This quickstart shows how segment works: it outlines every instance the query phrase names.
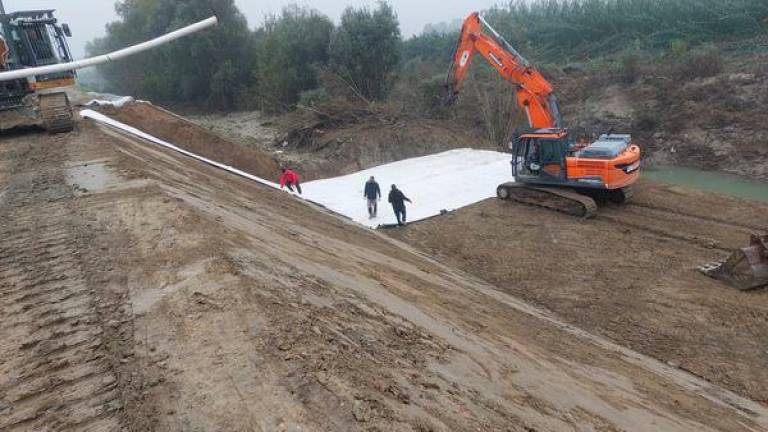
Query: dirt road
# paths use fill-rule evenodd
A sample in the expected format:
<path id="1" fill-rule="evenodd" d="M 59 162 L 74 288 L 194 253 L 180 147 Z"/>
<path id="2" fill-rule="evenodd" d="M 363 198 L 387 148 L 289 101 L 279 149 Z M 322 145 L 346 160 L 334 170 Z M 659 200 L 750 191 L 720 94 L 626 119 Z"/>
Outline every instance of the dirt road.
<path id="1" fill-rule="evenodd" d="M 332 431 L 349 430 L 382 431 L 759 431 L 768 429 L 768 410 L 721 387 L 573 327 L 509 294 L 508 284 L 497 287 L 456 269 L 439 263 L 396 240 L 356 227 L 294 199 L 84 121 L 74 133 L 53 138 L 40 134 L 21 134 L 0 140 L 0 234 L 0 305 L 3 313 L 0 356 L 0 431 Z M 418 234 L 422 228 L 411 227 L 405 234 Z"/>

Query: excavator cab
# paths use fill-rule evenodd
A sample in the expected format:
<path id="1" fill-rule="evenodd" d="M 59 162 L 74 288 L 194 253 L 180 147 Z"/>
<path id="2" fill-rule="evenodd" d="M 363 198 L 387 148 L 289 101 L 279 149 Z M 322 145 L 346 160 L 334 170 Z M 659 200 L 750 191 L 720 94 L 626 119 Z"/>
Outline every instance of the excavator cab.
<path id="1" fill-rule="evenodd" d="M 512 142 L 511 148 L 513 156 L 512 171 L 513 176 L 517 181 L 544 184 L 560 184 L 567 179 L 567 168 L 566 159 L 570 145 L 564 132 L 556 131 L 540 131 L 540 133 L 524 135 Z"/>

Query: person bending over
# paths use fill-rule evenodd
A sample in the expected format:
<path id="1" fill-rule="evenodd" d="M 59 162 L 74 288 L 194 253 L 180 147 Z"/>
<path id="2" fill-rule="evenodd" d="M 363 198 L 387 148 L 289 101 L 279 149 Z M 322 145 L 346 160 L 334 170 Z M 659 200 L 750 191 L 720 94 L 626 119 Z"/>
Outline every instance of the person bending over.
<path id="1" fill-rule="evenodd" d="M 405 202 L 412 203 L 412 201 L 404 195 L 404 193 L 397 188 L 396 185 L 392 185 L 391 190 L 389 194 L 389 201 L 391 204 L 395 213 L 397 220 L 399 226 L 404 226 L 406 223 L 406 209 Z"/>
<path id="2" fill-rule="evenodd" d="M 285 168 L 281 168 L 282 174 L 280 178 L 280 186 L 282 190 L 286 187 L 292 192 L 294 192 L 294 186 L 297 192 L 301 195 L 302 191 L 300 183 L 300 179 L 299 175 L 295 172 L 289 169 Z"/>

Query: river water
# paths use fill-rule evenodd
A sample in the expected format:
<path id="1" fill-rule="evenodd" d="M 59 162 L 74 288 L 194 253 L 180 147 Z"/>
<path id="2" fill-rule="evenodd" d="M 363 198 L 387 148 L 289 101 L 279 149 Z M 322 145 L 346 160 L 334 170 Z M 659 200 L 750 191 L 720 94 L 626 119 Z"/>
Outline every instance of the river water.
<path id="1" fill-rule="evenodd" d="M 685 186 L 690 188 L 732 196 L 744 199 L 760 201 L 768 203 L 768 183 L 727 174 L 690 168 L 666 166 L 655 166 L 643 170 L 643 177 L 656 181 L 677 185 Z"/>

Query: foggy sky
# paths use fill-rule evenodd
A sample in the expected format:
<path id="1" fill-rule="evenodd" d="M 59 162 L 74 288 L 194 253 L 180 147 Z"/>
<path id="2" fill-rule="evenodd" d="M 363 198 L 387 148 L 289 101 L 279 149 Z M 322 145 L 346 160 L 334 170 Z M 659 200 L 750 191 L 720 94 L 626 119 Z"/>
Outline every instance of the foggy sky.
<path id="1" fill-rule="evenodd" d="M 104 28 L 107 23 L 116 19 L 114 11 L 114 0 L 3 0 L 8 12 L 32 9 L 57 9 L 57 15 L 61 22 L 70 24 L 73 34 L 70 44 L 75 57 L 80 58 L 84 56 L 84 47 L 87 42 L 104 34 Z M 390 0 L 389 2 L 397 12 L 404 38 L 419 33 L 425 25 L 431 23 L 448 22 L 465 16 L 471 11 L 488 8 L 500 2 L 499 0 Z M 324 13 L 337 22 L 345 7 L 349 5 L 355 6 L 374 5 L 374 0 L 273 0 L 269 1 L 255 0 L 235 0 L 238 6 L 248 19 L 250 26 L 254 27 L 262 23 L 266 14 L 279 12 L 283 5 L 294 3 L 310 6 Z"/>

